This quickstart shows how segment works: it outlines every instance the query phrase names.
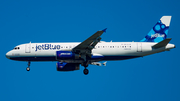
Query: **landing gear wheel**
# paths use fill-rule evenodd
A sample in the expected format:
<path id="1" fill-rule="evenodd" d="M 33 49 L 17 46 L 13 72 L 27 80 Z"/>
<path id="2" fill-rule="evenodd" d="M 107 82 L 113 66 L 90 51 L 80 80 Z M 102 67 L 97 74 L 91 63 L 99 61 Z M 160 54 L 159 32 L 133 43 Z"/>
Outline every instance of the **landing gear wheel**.
<path id="1" fill-rule="evenodd" d="M 30 61 L 28 61 L 28 67 L 25 69 L 28 71 L 30 71 Z"/>
<path id="2" fill-rule="evenodd" d="M 25 69 L 28 71 L 30 71 L 30 68 L 28 67 Z"/>
<path id="3" fill-rule="evenodd" d="M 84 69 L 83 72 L 86 76 L 89 72 L 89 70 L 88 69 Z"/>

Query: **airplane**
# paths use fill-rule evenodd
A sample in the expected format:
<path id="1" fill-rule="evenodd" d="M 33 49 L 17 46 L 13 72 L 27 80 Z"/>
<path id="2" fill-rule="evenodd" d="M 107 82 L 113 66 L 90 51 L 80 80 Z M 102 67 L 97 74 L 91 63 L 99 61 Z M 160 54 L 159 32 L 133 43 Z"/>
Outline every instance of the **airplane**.
<path id="1" fill-rule="evenodd" d="M 22 44 L 17 46 L 12 50 L 6 53 L 6 57 L 11 60 L 24 61 L 28 62 L 28 66 L 25 70 L 30 71 L 30 63 L 36 61 L 57 61 L 56 66 L 57 71 L 71 71 L 78 70 L 80 69 L 80 65 L 85 67 L 84 68 L 83 72 L 86 76 L 89 72 L 90 71 L 86 68 L 90 65 L 105 66 L 107 61 L 118 60 L 123 60 L 141 57 L 165 51 L 169 51 L 171 49 L 175 48 L 175 45 L 169 43 L 171 39 L 172 38 L 167 38 L 168 31 L 170 26 L 171 16 L 162 16 L 160 20 L 156 23 L 147 35 L 139 42 L 109 42 L 101 41 L 101 35 L 105 32 L 107 28 L 106 28 L 102 30 L 98 31 L 94 34 L 81 43 L 77 42 L 73 43 L 72 42 L 66 43 L 31 43 Z M 102 64 L 101 61 L 106 61 Z"/>

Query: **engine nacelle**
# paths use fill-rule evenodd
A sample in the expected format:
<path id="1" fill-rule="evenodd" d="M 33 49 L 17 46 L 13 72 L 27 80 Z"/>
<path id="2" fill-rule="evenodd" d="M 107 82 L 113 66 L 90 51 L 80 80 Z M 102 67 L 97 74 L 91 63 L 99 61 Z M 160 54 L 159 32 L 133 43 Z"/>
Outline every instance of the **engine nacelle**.
<path id="1" fill-rule="evenodd" d="M 79 64 L 75 63 L 69 63 L 61 62 L 57 62 L 56 65 L 57 71 L 70 71 L 79 70 Z"/>
<path id="2" fill-rule="evenodd" d="M 70 51 L 57 51 L 56 54 L 58 60 L 65 59 L 79 59 L 80 55 L 79 57 L 79 54 L 76 54 Z"/>

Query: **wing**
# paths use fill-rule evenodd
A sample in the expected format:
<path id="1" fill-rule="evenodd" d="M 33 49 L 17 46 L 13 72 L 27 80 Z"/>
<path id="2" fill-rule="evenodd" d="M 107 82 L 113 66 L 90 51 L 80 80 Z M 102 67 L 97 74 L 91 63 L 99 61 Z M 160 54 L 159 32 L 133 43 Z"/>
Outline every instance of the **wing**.
<path id="1" fill-rule="evenodd" d="M 85 54 L 89 56 L 90 56 L 91 52 L 91 51 L 101 39 L 101 37 L 100 37 L 103 33 L 104 31 L 105 33 L 107 28 L 103 29 L 105 30 L 98 31 L 90 37 L 78 45 L 71 50 L 74 52 L 80 54 Z"/>

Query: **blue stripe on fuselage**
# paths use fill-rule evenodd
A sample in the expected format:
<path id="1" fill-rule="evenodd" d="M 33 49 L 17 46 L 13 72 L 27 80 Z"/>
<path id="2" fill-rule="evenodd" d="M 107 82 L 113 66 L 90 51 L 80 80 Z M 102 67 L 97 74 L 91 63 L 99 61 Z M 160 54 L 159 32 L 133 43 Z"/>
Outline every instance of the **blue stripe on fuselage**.
<path id="1" fill-rule="evenodd" d="M 56 57 L 54 56 L 42 56 L 40 57 L 10 57 L 11 60 L 24 61 L 56 61 Z"/>
<path id="2" fill-rule="evenodd" d="M 57 61 L 55 56 L 43 56 L 39 57 L 10 57 L 11 60 L 24 61 Z M 88 59 L 91 60 L 99 60 L 97 61 L 101 60 L 100 61 L 115 60 L 123 60 L 135 58 L 142 57 L 140 56 L 104 56 L 103 58 L 99 59 Z"/>

